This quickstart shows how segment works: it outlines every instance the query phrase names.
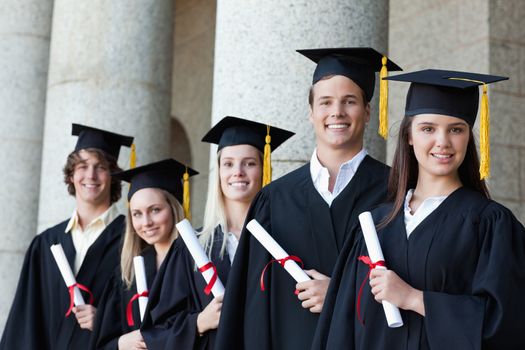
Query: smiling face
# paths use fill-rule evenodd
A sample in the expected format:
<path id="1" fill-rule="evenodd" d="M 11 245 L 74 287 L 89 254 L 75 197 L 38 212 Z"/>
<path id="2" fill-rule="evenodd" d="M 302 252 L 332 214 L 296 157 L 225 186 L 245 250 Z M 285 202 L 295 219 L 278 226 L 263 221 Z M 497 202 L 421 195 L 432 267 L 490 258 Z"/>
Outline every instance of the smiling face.
<path id="1" fill-rule="evenodd" d="M 172 208 L 162 190 L 155 188 L 144 188 L 134 193 L 129 203 L 129 208 L 132 220 L 132 225 L 139 237 L 151 245 L 165 245 L 170 244 L 174 225 L 174 217 Z"/>
<path id="2" fill-rule="evenodd" d="M 458 178 L 458 169 L 462 163 L 465 157 L 469 140 L 469 125 L 463 120 L 455 117 L 433 114 L 421 114 L 414 117 L 412 123 L 409 136 L 409 144 L 413 146 L 415 156 L 418 162 L 419 176 L 444 177 Z"/>
<path id="3" fill-rule="evenodd" d="M 75 191 L 76 200 L 92 206 L 110 205 L 110 200 L 111 178 L 108 162 L 100 159 L 95 153 L 84 150 L 77 152 L 80 159 L 74 167 L 70 180 L 74 187 Z"/>
<path id="4" fill-rule="evenodd" d="M 362 89 L 350 79 L 341 75 L 336 75 L 332 77 L 318 81 L 313 87 L 312 94 L 312 100 L 309 119 L 314 128 L 316 136 L 317 147 L 325 149 L 347 149 L 355 152 L 360 150 L 363 145 L 363 141 L 365 125 L 370 119 L 370 108 L 368 103 L 364 100 Z"/>
<path id="5" fill-rule="evenodd" d="M 253 146 L 244 144 L 240 145 L 228 146 L 221 149 L 219 160 L 219 171 L 220 185 L 225 201 L 237 201 L 250 203 L 261 188 L 262 184 L 262 171 L 261 152 Z"/>

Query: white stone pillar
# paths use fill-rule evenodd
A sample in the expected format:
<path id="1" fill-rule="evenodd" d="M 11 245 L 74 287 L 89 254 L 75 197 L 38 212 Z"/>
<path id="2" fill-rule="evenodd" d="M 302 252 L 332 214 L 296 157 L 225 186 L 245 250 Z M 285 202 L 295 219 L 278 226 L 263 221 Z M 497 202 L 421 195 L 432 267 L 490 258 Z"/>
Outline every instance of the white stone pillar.
<path id="1" fill-rule="evenodd" d="M 369 46 L 386 53 L 388 40 L 388 1 L 328 0 L 269 0 L 265 1 L 249 0 L 218 0 L 217 5 L 214 82 L 212 122 L 216 122 L 227 114 L 262 121 L 294 131 L 298 134 L 273 154 L 274 175 L 278 176 L 308 161 L 315 146 L 314 130 L 308 120 L 308 93 L 315 64 L 297 53 L 296 49 L 334 47 Z M 365 137 L 365 144 L 370 153 L 379 159 L 385 159 L 385 143 L 377 136 L 377 96 L 372 102 L 372 119 Z"/>
<path id="2" fill-rule="evenodd" d="M 173 0 L 83 0 L 77 1 L 55 0 L 53 20 L 47 100 L 38 228 L 43 229 L 67 218 L 74 207 L 73 198 L 68 195 L 62 177 L 62 170 L 68 154 L 73 148 L 77 138 L 70 136 L 71 122 L 77 122 L 137 137 L 137 165 L 165 158 L 169 154 L 173 13 Z M 122 167 L 128 168 L 128 149 L 121 151 L 119 163 Z"/>
<path id="3" fill-rule="evenodd" d="M 0 330 L 3 330 L 17 284 L 19 273 L 25 251 L 35 234 L 37 221 L 43 123 L 45 108 L 46 85 L 48 68 L 51 19 L 53 4 L 52 0 L 1 0 L 0 5 L 0 79 L 0 157 L 3 165 L 0 174 L 0 220 L 3 226 L 0 235 L 2 246 L 0 250 Z"/>

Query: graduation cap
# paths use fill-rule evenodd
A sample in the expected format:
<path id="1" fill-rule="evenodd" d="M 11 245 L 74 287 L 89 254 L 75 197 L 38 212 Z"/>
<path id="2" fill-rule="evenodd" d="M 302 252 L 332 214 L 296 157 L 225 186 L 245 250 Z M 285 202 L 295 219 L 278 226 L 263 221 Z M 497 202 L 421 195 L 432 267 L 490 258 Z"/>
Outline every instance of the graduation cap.
<path id="1" fill-rule="evenodd" d="M 472 128 L 475 122 L 479 103 L 479 86 L 482 85 L 482 93 L 480 117 L 480 175 L 481 179 L 488 177 L 490 172 L 489 117 L 489 108 L 487 90 L 487 84 L 509 79 L 508 77 L 480 74 L 467 72 L 443 70 L 428 69 L 389 77 L 384 79 L 411 83 L 406 99 L 405 116 L 412 116 L 425 113 L 446 115 L 455 117 L 465 120 Z"/>
<path id="2" fill-rule="evenodd" d="M 247 144 L 252 146 L 263 152 L 263 187 L 271 181 L 271 162 L 270 153 L 295 133 L 279 128 L 245 119 L 230 116 L 226 116 L 214 126 L 208 132 L 202 139 L 203 142 L 213 143 L 218 145 L 218 151 L 227 146 Z"/>
<path id="3" fill-rule="evenodd" d="M 112 156 L 116 159 L 118 159 L 120 148 L 122 146 L 131 147 L 134 138 L 129 136 L 122 135 L 88 126 L 72 123 L 72 136 L 79 136 L 75 147 L 75 151 L 90 148 L 94 148 L 99 149 Z"/>
<path id="4" fill-rule="evenodd" d="M 189 177 L 198 174 L 198 172 L 173 159 L 166 159 L 161 161 L 152 163 L 125 171 L 112 174 L 115 178 L 131 183 L 128 194 L 128 202 L 135 192 L 145 188 L 158 188 L 166 191 L 174 195 L 177 200 L 182 203 L 186 218 L 190 219 L 189 200 Z"/>
<path id="5" fill-rule="evenodd" d="M 308 58 L 317 64 L 313 77 L 312 84 L 316 83 L 324 77 L 332 75 L 342 75 L 354 81 L 364 92 L 366 99 L 369 103 L 373 96 L 375 84 L 375 73 L 380 71 L 380 78 L 386 77 L 389 71 L 398 71 L 402 70 L 399 66 L 390 60 L 384 55 L 372 48 L 360 47 L 352 48 L 330 48 L 318 49 L 298 50 L 296 51 Z M 386 139 L 388 132 L 388 83 L 380 79 L 379 124 L 379 134 Z"/>

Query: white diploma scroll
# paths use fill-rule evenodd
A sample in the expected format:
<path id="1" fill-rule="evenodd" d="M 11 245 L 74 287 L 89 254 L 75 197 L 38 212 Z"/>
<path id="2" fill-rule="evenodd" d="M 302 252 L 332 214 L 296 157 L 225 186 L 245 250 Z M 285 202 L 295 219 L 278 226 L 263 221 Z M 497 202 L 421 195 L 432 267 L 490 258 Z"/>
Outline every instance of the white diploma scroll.
<path id="1" fill-rule="evenodd" d="M 61 244 L 55 244 L 50 247 L 52 253 L 67 287 L 75 285 L 76 281 Z M 80 290 L 76 285 L 74 288 L 74 302 L 75 306 L 84 305 L 85 303 Z"/>
<path id="2" fill-rule="evenodd" d="M 366 245 L 370 260 L 374 263 L 380 261 L 384 261 L 384 258 L 375 227 L 372 216 L 370 212 L 364 212 L 359 215 L 359 219 Z M 388 301 L 383 301 L 382 303 L 388 326 L 394 328 L 401 327 L 403 324 L 399 309 Z M 387 269 L 383 266 L 377 266 L 378 269 Z"/>
<path id="3" fill-rule="evenodd" d="M 273 258 L 278 260 L 283 259 L 289 256 L 284 250 L 256 220 L 252 219 L 246 226 L 247 228 L 252 234 L 264 247 L 273 257 Z M 291 260 L 287 260 L 284 265 L 285 270 L 294 278 L 296 282 L 303 282 L 311 280 L 311 279 L 295 261 Z"/>
<path id="4" fill-rule="evenodd" d="M 176 226 L 180 234 L 195 262 L 198 268 L 200 268 L 205 265 L 209 263 L 210 261 L 204 250 L 200 244 L 198 240 L 195 232 L 189 221 L 185 219 L 176 224 Z M 224 294 L 225 291 L 224 286 L 218 277 L 217 278 L 211 290 L 214 297 L 216 297 Z M 214 273 L 211 268 L 201 272 L 206 282 L 209 283 Z"/>
<path id="5" fill-rule="evenodd" d="M 135 278 L 137 289 L 137 293 L 140 294 L 148 290 L 147 283 L 144 260 L 143 256 L 135 256 L 133 259 Z M 142 296 L 138 298 L 140 314 L 141 321 L 142 321 L 145 313 L 148 301 L 148 296 Z"/>

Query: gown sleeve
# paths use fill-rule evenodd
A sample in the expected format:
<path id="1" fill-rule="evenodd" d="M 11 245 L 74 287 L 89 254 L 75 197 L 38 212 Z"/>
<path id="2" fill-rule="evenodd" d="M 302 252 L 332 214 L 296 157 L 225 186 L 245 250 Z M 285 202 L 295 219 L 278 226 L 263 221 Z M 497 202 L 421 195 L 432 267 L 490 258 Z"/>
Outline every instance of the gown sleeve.
<path id="1" fill-rule="evenodd" d="M 49 344 L 49 340 L 44 327 L 45 321 L 44 303 L 45 301 L 41 294 L 44 293 L 42 280 L 44 276 L 41 266 L 42 261 L 41 252 L 41 237 L 37 236 L 32 242 L 25 256 L 15 296 L 3 334 L 0 344 L 0 349 L 35 349 L 40 348 L 45 344 Z"/>
<path id="2" fill-rule="evenodd" d="M 264 293 L 260 291 L 259 284 L 260 274 L 270 256 L 245 227 L 242 233 L 229 276 L 221 313 L 220 321 L 215 344 L 215 349 L 239 349 L 243 348 L 256 349 L 271 349 L 271 328 L 269 297 L 272 285 L 266 284 L 268 290 Z M 271 233 L 271 213 L 270 198 L 264 188 L 255 198 L 248 213 L 245 223 L 255 218 L 267 231 Z M 270 282 L 271 269 L 267 270 L 265 281 Z"/>
<path id="3" fill-rule="evenodd" d="M 122 299 L 120 291 L 123 286 L 123 284 L 119 282 L 119 276 L 115 275 L 108 283 L 99 301 L 95 322 L 90 343 L 90 349 L 97 349 L 114 350 L 118 349 L 118 341 L 123 332 L 121 325 L 122 321 L 121 319 Z"/>
<path id="4" fill-rule="evenodd" d="M 157 284 L 152 291 L 148 307 L 150 320 L 145 322 L 141 329 L 141 333 L 149 349 L 170 349 L 174 348 L 187 349 L 200 349 L 202 343 L 206 342 L 206 333 L 201 337 L 197 334 L 196 322 L 199 311 L 196 290 L 193 283 L 194 264 L 190 255 L 184 247 L 181 239 L 177 239 L 173 244 L 178 246 L 173 247 L 167 259 L 164 271 L 159 271 L 156 282 L 162 281 L 162 284 Z"/>
<path id="5" fill-rule="evenodd" d="M 425 315 L 425 328 L 431 348 L 454 349 L 525 349 L 525 230 L 509 210 L 493 202 L 482 213 L 479 225 L 479 255 L 471 293 L 463 295 L 456 295 L 434 292 L 424 292 Z"/>
<path id="6" fill-rule="evenodd" d="M 356 283 L 365 279 L 367 270 L 359 269 L 360 265 L 357 258 L 364 247 L 362 236 L 358 226 L 354 226 L 342 249 L 334 269 L 329 286 L 312 345 L 312 350 L 335 349 L 349 348 L 350 344 L 354 344 L 354 340 L 355 336 L 353 330 L 355 326 L 356 318 L 356 314 L 355 301 L 357 296 L 355 292 L 358 287 Z M 360 273 L 357 278 L 355 276 Z"/>

